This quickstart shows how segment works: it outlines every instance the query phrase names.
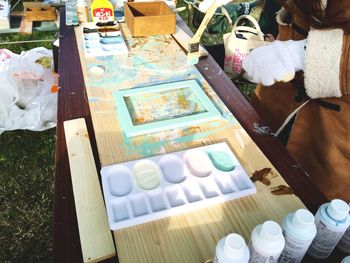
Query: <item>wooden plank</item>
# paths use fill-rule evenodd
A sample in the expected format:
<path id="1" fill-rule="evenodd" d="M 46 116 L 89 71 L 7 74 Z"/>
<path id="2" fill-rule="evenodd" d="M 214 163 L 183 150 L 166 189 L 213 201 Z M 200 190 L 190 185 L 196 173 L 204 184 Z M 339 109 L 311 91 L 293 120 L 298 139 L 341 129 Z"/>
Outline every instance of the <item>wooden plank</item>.
<path id="1" fill-rule="evenodd" d="M 33 23 L 32 21 L 28 21 L 25 16 L 24 16 L 21 21 L 20 27 L 20 31 L 18 31 L 22 34 L 31 34 L 32 32 Z"/>
<path id="2" fill-rule="evenodd" d="M 48 4 L 44 4 L 41 2 L 31 2 L 23 1 L 23 6 L 24 10 L 32 8 L 48 8 L 51 6 Z"/>
<path id="3" fill-rule="evenodd" d="M 183 30 L 179 27 L 177 25 L 176 30 L 177 31 L 173 34 L 172 35 L 179 45 L 184 49 L 187 54 L 188 51 L 189 42 L 191 39 L 191 37 Z M 199 57 L 203 57 L 208 55 L 208 53 L 200 44 L 199 49 Z"/>
<path id="4" fill-rule="evenodd" d="M 72 181 L 79 231 L 81 245 L 84 262 L 94 262 L 115 256 L 115 250 L 111 233 L 108 226 L 108 222 L 101 189 L 89 139 L 87 128 L 84 119 L 82 118 L 64 122 L 64 126 Z"/>
<path id="5" fill-rule="evenodd" d="M 216 243 L 221 237 L 231 232 L 237 232 L 241 234 L 248 240 L 252 229 L 258 224 L 266 220 L 271 219 L 281 223 L 285 215 L 305 206 L 296 195 L 286 193 L 279 195 L 274 194 L 273 190 L 279 187 L 290 188 L 287 184 L 269 161 L 259 149 L 239 123 L 235 122 L 233 117 L 211 87 L 194 66 L 187 66 L 187 58 L 174 39 L 168 36 L 145 38 L 131 38 L 128 30 L 125 25 L 121 25 L 125 37 L 129 47 L 129 61 L 121 66 L 113 59 L 104 60 L 93 58 L 85 58 L 81 46 L 82 36 L 78 34 L 80 28 L 75 29 L 87 92 L 101 164 L 103 166 L 168 152 L 172 152 L 223 141 L 229 144 L 248 174 L 252 174 L 257 170 L 266 168 L 271 169 L 270 180 L 270 185 L 265 185 L 260 182 L 256 182 L 258 194 L 177 216 L 121 230 L 114 231 L 119 261 L 121 263 L 146 262 L 158 263 L 163 262 L 202 262 L 213 257 Z M 117 90 L 150 85 L 153 81 L 163 82 L 188 79 L 198 79 L 206 93 L 215 103 L 226 116 L 220 120 L 192 126 L 182 130 L 167 130 L 161 133 L 149 134 L 128 139 L 121 130 L 112 93 Z M 89 69 L 97 65 L 102 65 L 106 73 L 101 76 L 95 76 Z M 214 78 L 219 74 L 224 78 L 223 72 L 218 68 L 214 74 L 207 78 Z"/>
<path id="6" fill-rule="evenodd" d="M 57 18 L 56 9 L 53 7 L 49 7 L 48 9 L 44 9 L 36 8 L 28 9 L 24 11 L 25 18 L 29 21 L 55 21 Z"/>
<path id="7" fill-rule="evenodd" d="M 79 232 L 75 209 L 70 170 L 64 131 L 63 122 L 67 120 L 84 117 L 91 137 L 90 140 L 94 154 L 94 159 L 99 163 L 91 120 L 89 107 L 86 101 L 86 94 L 81 67 L 79 59 L 73 27 L 69 27 L 65 25 L 65 7 L 61 8 L 60 32 L 59 36 L 60 40 L 59 65 L 59 82 L 60 90 L 57 101 L 58 107 L 57 116 L 56 139 L 56 161 L 54 203 L 53 260 L 56 263 L 69 262 L 83 262 L 81 247 L 79 239 Z"/>
<path id="8" fill-rule="evenodd" d="M 25 13 L 22 11 L 15 11 L 11 12 L 10 16 L 25 16 Z"/>

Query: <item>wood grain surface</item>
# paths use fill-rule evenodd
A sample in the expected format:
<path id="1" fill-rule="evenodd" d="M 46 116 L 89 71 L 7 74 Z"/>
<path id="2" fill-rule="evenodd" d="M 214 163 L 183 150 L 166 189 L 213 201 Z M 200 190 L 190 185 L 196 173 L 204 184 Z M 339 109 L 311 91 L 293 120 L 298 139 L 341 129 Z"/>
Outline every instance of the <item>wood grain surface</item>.
<path id="1" fill-rule="evenodd" d="M 84 262 L 94 262 L 113 257 L 116 253 L 112 236 L 109 229 L 107 216 L 102 194 L 100 182 L 92 152 L 89 136 L 84 118 L 71 120 L 65 121 L 64 125 L 72 182 L 78 225 L 83 257 Z"/>

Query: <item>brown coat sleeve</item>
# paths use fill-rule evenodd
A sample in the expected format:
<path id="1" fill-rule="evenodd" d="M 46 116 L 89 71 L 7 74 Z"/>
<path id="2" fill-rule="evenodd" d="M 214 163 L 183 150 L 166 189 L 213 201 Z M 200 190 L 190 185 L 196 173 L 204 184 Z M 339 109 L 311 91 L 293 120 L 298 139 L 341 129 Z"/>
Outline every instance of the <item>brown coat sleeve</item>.
<path id="1" fill-rule="evenodd" d="M 328 0 L 327 6 L 325 11 L 330 25 L 335 25 L 334 29 L 320 30 L 311 30 L 308 37 L 305 56 L 305 87 L 308 95 L 312 98 L 318 98 L 339 97 L 350 94 L 350 33 L 350 0 Z"/>
<path id="2" fill-rule="evenodd" d="M 340 76 L 340 85 L 341 91 L 343 95 L 350 95 L 350 34 L 345 34 L 343 40 L 343 48 L 341 61 Z"/>

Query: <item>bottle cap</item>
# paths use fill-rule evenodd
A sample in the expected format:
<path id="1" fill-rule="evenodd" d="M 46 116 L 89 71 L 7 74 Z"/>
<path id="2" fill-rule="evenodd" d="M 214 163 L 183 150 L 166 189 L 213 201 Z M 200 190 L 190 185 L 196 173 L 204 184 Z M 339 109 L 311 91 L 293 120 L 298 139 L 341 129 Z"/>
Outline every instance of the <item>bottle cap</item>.
<path id="1" fill-rule="evenodd" d="M 307 229 L 308 228 L 313 227 L 314 223 L 314 218 L 313 214 L 309 211 L 305 209 L 298 209 L 294 214 L 293 216 L 292 223 L 295 228 L 303 229 Z"/>
<path id="2" fill-rule="evenodd" d="M 239 235 L 237 234 L 230 234 L 226 237 L 224 245 L 224 253 L 231 258 L 241 257 L 244 254 L 246 246 L 245 240 Z"/>
<path id="3" fill-rule="evenodd" d="M 345 202 L 339 199 L 335 199 L 331 201 L 327 209 L 329 216 L 336 220 L 344 220 L 349 214 L 349 205 Z"/>
<path id="4" fill-rule="evenodd" d="M 280 225 L 273 221 L 267 221 L 263 223 L 260 231 L 260 235 L 262 239 L 269 240 L 276 240 L 280 239 L 282 235 L 282 231 Z"/>

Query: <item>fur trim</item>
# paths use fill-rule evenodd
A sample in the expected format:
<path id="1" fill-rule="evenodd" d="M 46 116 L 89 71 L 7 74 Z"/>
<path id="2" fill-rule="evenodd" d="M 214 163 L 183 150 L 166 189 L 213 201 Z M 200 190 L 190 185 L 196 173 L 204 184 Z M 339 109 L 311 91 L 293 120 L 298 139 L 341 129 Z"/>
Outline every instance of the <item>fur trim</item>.
<path id="1" fill-rule="evenodd" d="M 324 30 L 311 29 L 309 33 L 306 44 L 305 63 L 305 68 L 304 72 L 305 80 L 305 87 L 307 95 L 311 98 L 341 97 L 340 82 L 339 74 L 344 32 L 340 29 Z"/>
<path id="2" fill-rule="evenodd" d="M 278 11 L 276 13 L 276 20 L 278 24 L 283 26 L 287 26 L 289 25 L 291 21 L 290 20 L 290 13 L 283 7 Z"/>

